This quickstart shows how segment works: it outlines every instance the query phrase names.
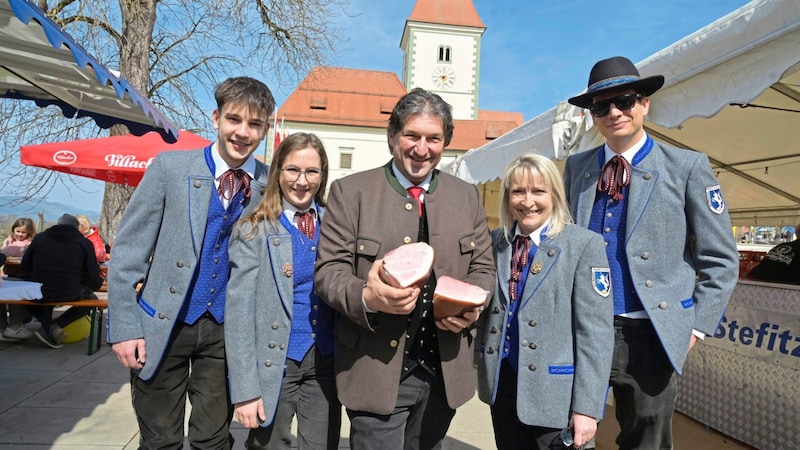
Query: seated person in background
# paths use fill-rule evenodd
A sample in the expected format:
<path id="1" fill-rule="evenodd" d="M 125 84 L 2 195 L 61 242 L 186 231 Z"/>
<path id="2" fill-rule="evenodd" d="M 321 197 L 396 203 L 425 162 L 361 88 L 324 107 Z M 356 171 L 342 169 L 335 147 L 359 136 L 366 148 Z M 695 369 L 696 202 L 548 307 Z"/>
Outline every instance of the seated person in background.
<path id="1" fill-rule="evenodd" d="M 107 260 L 106 255 L 106 245 L 97 228 L 91 226 L 88 217 L 84 215 L 76 215 L 79 225 L 78 230 L 92 243 L 98 263 L 103 263 Z"/>
<path id="2" fill-rule="evenodd" d="M 42 283 L 42 302 L 66 302 L 80 299 L 97 298 L 93 291 L 99 289 L 103 282 L 92 245 L 78 230 L 78 220 L 73 216 L 66 214 L 59 219 L 57 224 L 36 235 L 22 261 L 22 269 L 30 275 L 30 280 Z M 91 308 L 83 307 L 71 307 L 54 321 L 52 317 L 53 306 L 28 306 L 29 311 L 41 324 L 41 328 L 34 333 L 35 337 L 50 348 L 59 348 L 63 346 L 63 341 L 66 336 L 62 328 L 72 322 L 88 314 Z"/>
<path id="3" fill-rule="evenodd" d="M 3 242 L 1 250 L 5 257 L 21 258 L 30 244 L 36 232 L 33 220 L 29 218 L 18 218 L 13 222 L 10 235 Z M 12 340 L 27 339 L 34 335 L 25 328 L 23 322 L 27 314 L 24 305 L 0 305 L 0 336 Z M 3 276 L 22 278 L 25 273 L 16 265 L 12 267 L 7 266 L 3 267 Z M 8 317 L 5 316 L 8 311 Z"/>
<path id="4" fill-rule="evenodd" d="M 800 285 L 800 237 L 791 242 L 784 243 L 777 245 L 771 249 L 763 260 L 748 274 L 747 278 L 757 280 L 781 283 Z M 800 223 L 795 229 L 796 233 L 800 227 Z"/>
<path id="5" fill-rule="evenodd" d="M 2 242 L 2 253 L 9 257 L 22 257 L 35 234 L 35 226 L 31 218 L 18 218 L 12 225 L 10 235 Z"/>

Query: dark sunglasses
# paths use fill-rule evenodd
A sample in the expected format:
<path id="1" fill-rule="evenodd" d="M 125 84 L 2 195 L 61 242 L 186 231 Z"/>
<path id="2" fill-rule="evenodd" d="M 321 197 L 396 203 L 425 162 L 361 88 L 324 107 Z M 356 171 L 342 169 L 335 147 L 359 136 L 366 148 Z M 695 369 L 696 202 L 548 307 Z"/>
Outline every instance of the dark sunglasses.
<path id="1" fill-rule="evenodd" d="M 627 111 L 634 107 L 637 101 L 644 97 L 640 94 L 636 94 L 628 93 L 630 94 L 625 94 L 612 98 L 596 102 L 589 106 L 589 110 L 594 117 L 604 117 L 610 112 L 610 108 L 612 103 L 621 111 Z"/>

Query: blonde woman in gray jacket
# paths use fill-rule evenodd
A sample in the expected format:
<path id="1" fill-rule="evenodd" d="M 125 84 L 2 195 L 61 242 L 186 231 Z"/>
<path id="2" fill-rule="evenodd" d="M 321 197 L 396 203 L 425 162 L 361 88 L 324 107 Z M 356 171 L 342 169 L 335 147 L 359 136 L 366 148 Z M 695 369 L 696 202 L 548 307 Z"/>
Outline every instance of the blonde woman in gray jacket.
<path id="1" fill-rule="evenodd" d="M 578 448 L 591 443 L 603 413 L 613 348 L 613 308 L 609 267 L 601 236 L 573 224 L 567 206 L 561 177 L 556 167 L 548 158 L 538 155 L 526 155 L 513 160 L 505 170 L 502 180 L 503 193 L 500 216 L 502 228 L 493 231 L 493 251 L 497 267 L 497 285 L 491 303 L 482 316 L 482 342 L 479 346 L 478 388 L 480 399 L 490 405 L 497 449 L 561 449 L 572 446 Z"/>

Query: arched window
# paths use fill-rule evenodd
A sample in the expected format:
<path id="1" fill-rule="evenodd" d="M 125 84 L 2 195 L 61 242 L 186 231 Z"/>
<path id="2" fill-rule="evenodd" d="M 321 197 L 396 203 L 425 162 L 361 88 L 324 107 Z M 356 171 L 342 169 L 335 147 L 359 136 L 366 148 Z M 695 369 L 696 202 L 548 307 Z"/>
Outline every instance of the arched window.
<path id="1" fill-rule="evenodd" d="M 451 53 L 452 51 L 450 47 L 442 45 L 438 49 L 437 61 L 440 63 L 451 63 Z"/>

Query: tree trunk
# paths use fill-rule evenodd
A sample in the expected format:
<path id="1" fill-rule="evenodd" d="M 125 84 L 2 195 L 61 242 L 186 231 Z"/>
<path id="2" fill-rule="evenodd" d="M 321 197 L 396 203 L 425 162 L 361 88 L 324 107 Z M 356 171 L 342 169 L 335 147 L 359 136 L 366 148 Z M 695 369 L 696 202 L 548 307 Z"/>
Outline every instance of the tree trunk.
<path id="1" fill-rule="evenodd" d="M 122 215 L 135 188 L 126 185 L 111 183 L 106 183 L 99 227 L 100 227 L 100 233 L 108 244 L 113 245 L 114 239 L 117 231 L 119 227 Z"/>
<path id="2" fill-rule="evenodd" d="M 120 49 L 120 67 L 123 75 L 135 88 L 149 97 L 150 62 L 149 58 L 153 32 L 156 19 L 156 0 L 120 0 L 123 24 L 122 29 L 122 41 Z M 126 185 L 106 183 L 99 227 L 101 235 L 105 237 L 107 243 L 113 244 L 123 213 L 135 189 Z M 123 126 L 114 126 L 111 131 L 111 136 L 125 134 L 129 131 Z"/>

